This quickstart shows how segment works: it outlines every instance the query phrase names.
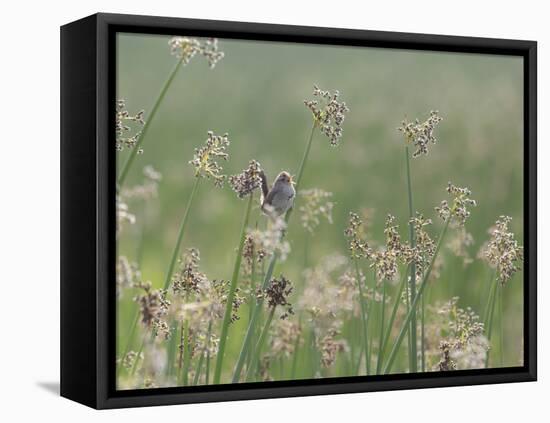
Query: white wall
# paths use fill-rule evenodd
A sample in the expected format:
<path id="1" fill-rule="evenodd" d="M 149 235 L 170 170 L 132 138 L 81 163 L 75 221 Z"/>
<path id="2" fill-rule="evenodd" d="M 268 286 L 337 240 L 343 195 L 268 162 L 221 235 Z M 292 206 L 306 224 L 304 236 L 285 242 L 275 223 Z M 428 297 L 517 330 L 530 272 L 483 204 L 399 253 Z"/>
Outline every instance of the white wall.
<path id="1" fill-rule="evenodd" d="M 539 40 L 539 153 L 541 167 L 539 173 L 539 260 L 544 261 L 550 250 L 544 239 L 550 237 L 549 198 L 545 191 L 546 183 L 550 183 L 550 168 L 545 160 L 550 158 L 549 134 L 550 36 L 544 2 L 531 0 L 490 2 L 464 0 L 445 3 L 441 1 L 362 1 L 340 0 L 327 3 L 291 0 L 260 1 L 228 0 L 190 1 L 96 0 L 65 3 L 8 1 L 2 3 L 0 102 L 0 179 L 2 189 L 0 215 L 0 316 L 3 323 L 0 338 L 0 418 L 4 421 L 17 421 L 29 418 L 61 419 L 118 421 L 122 418 L 134 421 L 214 421 L 219 420 L 269 422 L 282 421 L 333 422 L 338 420 L 451 422 L 478 421 L 518 422 L 524 417 L 534 417 L 548 410 L 549 368 L 544 356 L 548 351 L 548 337 L 541 332 L 550 326 L 550 303 L 547 284 L 549 273 L 543 261 L 539 271 L 539 383 L 533 383 L 363 394 L 127 410 L 98 413 L 58 397 L 50 391 L 58 380 L 59 230 L 59 25 L 98 11 L 352 28 Z"/>

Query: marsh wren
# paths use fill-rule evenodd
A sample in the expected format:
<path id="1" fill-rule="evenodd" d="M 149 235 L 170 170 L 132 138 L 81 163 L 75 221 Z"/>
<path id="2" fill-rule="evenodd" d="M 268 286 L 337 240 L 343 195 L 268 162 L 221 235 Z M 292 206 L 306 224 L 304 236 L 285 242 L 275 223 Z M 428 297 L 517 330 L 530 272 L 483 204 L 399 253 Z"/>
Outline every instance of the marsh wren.
<path id="1" fill-rule="evenodd" d="M 261 207 L 262 211 L 266 214 L 275 217 L 283 215 L 286 211 L 292 207 L 296 193 L 294 186 L 294 182 L 291 175 L 287 172 L 283 171 L 276 178 L 271 189 L 269 188 L 266 177 L 264 172 L 262 171 L 260 175 L 262 180 L 262 189 L 263 197 Z"/>

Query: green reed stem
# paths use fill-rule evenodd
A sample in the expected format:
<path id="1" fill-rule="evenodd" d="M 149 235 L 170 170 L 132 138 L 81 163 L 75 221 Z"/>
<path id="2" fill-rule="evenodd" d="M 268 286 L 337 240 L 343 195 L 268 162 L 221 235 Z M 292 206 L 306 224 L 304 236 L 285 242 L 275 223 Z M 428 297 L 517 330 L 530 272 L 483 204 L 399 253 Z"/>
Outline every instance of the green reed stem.
<path id="1" fill-rule="evenodd" d="M 133 377 L 137 369 L 138 362 L 140 361 L 140 356 L 143 350 L 145 342 L 146 336 L 146 332 L 143 337 L 143 339 L 139 349 L 137 353 L 136 359 L 134 362 L 134 364 L 131 371 L 131 376 Z"/>
<path id="2" fill-rule="evenodd" d="M 209 385 L 210 377 L 210 365 L 211 363 L 210 352 L 208 349 L 207 354 L 206 360 L 205 379 L 205 385 Z"/>
<path id="3" fill-rule="evenodd" d="M 412 355 L 411 338 L 411 333 L 409 330 L 407 333 L 407 357 L 409 361 L 409 371 L 411 368 L 411 359 Z M 405 287 L 405 293 L 406 313 L 408 314 L 410 310 L 410 287 L 408 283 L 407 283 Z"/>
<path id="4" fill-rule="evenodd" d="M 245 335 L 234 371 L 232 383 L 236 383 L 239 381 L 243 366 L 248 355 L 252 338 L 255 331 L 255 327 L 261 312 L 263 302 L 263 298 L 259 298 L 257 301 Z M 271 278 L 276 261 L 276 253 L 271 258 L 271 259 L 262 284 L 262 291 L 266 289 Z"/>
<path id="5" fill-rule="evenodd" d="M 407 182 L 409 216 L 409 240 L 411 248 L 415 249 L 416 241 L 414 225 L 412 221 L 414 217 L 412 186 L 411 179 L 409 146 L 405 146 Z M 416 306 L 411 309 L 411 337 L 410 341 L 411 345 L 410 372 L 417 373 L 417 325 Z M 409 279 L 411 301 L 414 301 L 416 294 L 416 265 L 413 259 L 410 266 L 410 281 Z"/>
<path id="6" fill-rule="evenodd" d="M 251 340 L 261 309 L 263 303 L 263 299 L 259 299 L 257 303 L 249 323 L 247 329 L 241 348 L 238 359 L 234 371 L 232 382 L 235 383 L 239 381 L 242 370 L 247 354 Z M 314 137 L 315 130 L 317 126 L 315 121 L 312 126 L 311 130 L 301 162 L 299 167 L 298 176 L 295 181 L 295 187 L 297 193 L 302 178 L 304 170 L 311 148 Z M 268 288 L 267 287 L 272 276 L 274 268 L 279 257 L 274 253 L 271 257 L 268 268 L 264 276 L 262 287 L 262 289 Z M 291 208 L 286 212 L 285 221 L 288 225 L 293 208 Z"/>
<path id="7" fill-rule="evenodd" d="M 425 359 L 425 296 L 422 296 L 421 301 L 421 371 L 424 372 L 426 371 L 425 364 L 426 364 Z"/>
<path id="8" fill-rule="evenodd" d="M 412 317 L 413 311 L 417 306 L 420 298 L 421 298 L 427 282 L 431 273 L 433 266 L 441 247 L 445 235 L 449 225 L 449 218 L 445 223 L 445 224 L 440 234 L 435 250 L 425 274 L 424 275 L 416 296 L 412 302 L 410 311 L 408 313 L 395 343 L 390 353 L 386 366 L 384 370 L 384 374 L 388 374 L 390 372 L 406 332 L 408 332 L 409 327 Z"/>
<path id="9" fill-rule="evenodd" d="M 493 282 L 494 286 L 491 300 L 490 301 L 490 309 L 488 314 L 487 331 L 487 339 L 490 344 L 492 335 L 493 323 L 494 313 L 495 309 L 495 305 L 497 301 L 498 289 L 499 289 L 498 284 L 498 280 L 496 277 Z M 485 366 L 487 368 L 489 364 L 489 360 L 491 353 L 492 349 L 489 350 L 486 357 Z"/>
<path id="10" fill-rule="evenodd" d="M 139 226 L 139 240 L 136 246 L 136 261 L 140 266 L 142 262 L 144 249 L 145 245 L 145 241 L 148 224 L 148 206 L 147 201 L 142 209 L 142 216 L 141 223 Z"/>
<path id="11" fill-rule="evenodd" d="M 295 379 L 298 360 L 298 356 L 300 344 L 301 334 L 301 329 L 300 332 L 297 336 L 294 345 L 294 353 L 291 368 L 290 378 L 291 380 Z M 300 323 L 299 328 L 301 328 L 301 324 Z"/>
<path id="12" fill-rule="evenodd" d="M 165 279 L 163 287 L 163 290 L 166 291 L 169 289 L 173 274 L 175 266 L 177 262 L 185 232 L 189 219 L 190 211 L 199 186 L 200 177 L 196 177 L 189 197 L 187 203 L 183 217 L 180 226 L 177 237 L 175 246 L 173 250 L 169 264 L 165 275 Z M 154 330 L 152 333 L 152 338 L 154 338 L 156 334 Z"/>
<path id="13" fill-rule="evenodd" d="M 377 361 L 376 370 L 376 374 L 379 374 L 382 362 L 381 358 L 383 354 L 382 352 L 384 336 L 385 314 L 386 292 L 386 282 L 382 281 L 383 288 L 382 298 L 381 313 L 380 320 L 381 318 L 380 326 L 379 345 Z"/>
<path id="14" fill-rule="evenodd" d="M 202 349 L 200 357 L 198 362 L 196 371 L 194 376 L 193 385 L 195 386 L 199 383 L 200 375 L 202 371 L 203 365 L 210 341 L 211 336 L 212 324 L 212 320 L 210 320 L 208 326 L 207 333 L 203 349 Z"/>
<path id="15" fill-rule="evenodd" d="M 190 333 L 189 322 L 187 318 L 184 323 L 184 339 L 182 344 L 183 350 L 183 368 L 182 373 L 183 371 L 182 378 L 183 386 L 187 386 L 189 384 L 188 377 L 190 364 L 191 354 L 191 346 Z"/>
<path id="16" fill-rule="evenodd" d="M 117 183 L 119 189 L 122 187 L 128 174 L 129 170 L 133 163 L 139 150 L 142 146 L 148 132 L 151 123 L 154 119 L 157 112 L 158 108 L 162 101 L 177 73 L 182 64 L 182 60 L 179 59 L 168 76 L 157 97 L 152 107 L 148 117 L 144 124 L 140 134 L 134 147 L 129 151 L 129 155 L 120 172 Z"/>
<path id="17" fill-rule="evenodd" d="M 380 373 L 382 369 L 382 364 L 385 357 L 385 354 L 393 326 L 397 313 L 400 303 L 402 294 L 406 287 L 407 278 L 408 274 L 406 270 L 403 275 L 398 292 L 395 298 L 393 307 L 388 324 L 384 338 L 383 344 L 380 353 L 380 357 L 379 368 L 377 365 L 377 374 L 381 374 Z"/>
<path id="18" fill-rule="evenodd" d="M 253 256 L 252 263 L 251 289 L 249 300 L 250 307 L 249 308 L 248 324 L 250 324 L 256 307 L 257 307 L 257 300 L 256 295 L 257 289 L 255 279 L 255 259 Z M 249 349 L 246 356 L 246 367 L 249 368 L 252 357 Z M 254 331 L 251 336 L 254 337 L 255 333 Z M 262 267 L 264 262 L 262 259 Z M 263 279 L 263 274 L 262 277 Z"/>
<path id="19" fill-rule="evenodd" d="M 176 320 L 172 326 L 170 341 L 169 340 L 167 358 L 166 375 L 170 377 L 173 373 L 175 361 L 177 345 L 177 341 L 178 323 Z"/>
<path id="20" fill-rule="evenodd" d="M 247 381 L 251 381 L 255 376 L 255 374 L 264 343 L 270 328 L 271 323 L 273 319 L 275 310 L 276 307 L 271 307 L 268 317 L 262 330 L 258 341 L 254 351 L 251 351 L 252 355 L 252 360 L 250 365 L 247 369 L 246 378 Z"/>
<path id="21" fill-rule="evenodd" d="M 500 290 L 499 288 L 499 311 L 498 309 L 499 317 L 499 347 L 500 349 L 499 354 L 501 368 L 503 366 L 504 356 L 503 358 L 504 353 L 503 348 L 503 338 L 504 334 L 503 325 L 503 291 L 502 286 Z"/>
<path id="22" fill-rule="evenodd" d="M 354 365 L 356 358 L 356 344 L 355 339 L 356 339 L 355 335 L 357 330 L 356 320 L 352 314 L 351 318 L 347 324 L 347 329 L 346 338 L 350 340 L 349 345 L 349 359 L 350 363 L 349 365 L 350 369 L 348 369 L 350 372 Z M 349 373 L 349 375 L 355 375 L 355 373 Z"/>
<path id="23" fill-rule="evenodd" d="M 180 226 L 177 239 L 165 277 L 165 280 L 163 288 L 165 291 L 169 288 L 171 281 L 172 276 L 179 254 L 184 235 L 187 225 L 189 219 L 190 211 L 196 193 L 199 185 L 200 177 L 196 177 L 192 190 L 188 199 L 187 205 Z"/>
<path id="24" fill-rule="evenodd" d="M 297 193 L 298 191 L 298 187 L 302 179 L 305 167 L 311 148 L 314 136 L 315 130 L 318 127 L 315 121 L 312 126 L 306 146 L 300 165 L 297 178 L 295 178 L 295 187 Z M 288 223 L 289 216 L 290 218 L 289 213 L 287 213 L 286 219 Z"/>
<path id="25" fill-rule="evenodd" d="M 369 375 L 370 373 L 370 358 L 368 352 L 368 325 L 366 317 L 366 301 L 361 281 L 361 273 L 359 267 L 358 260 L 354 259 L 355 268 L 356 274 L 356 278 L 358 286 L 359 294 L 359 299 L 361 311 L 362 333 L 362 339 L 364 347 L 365 358 L 366 362 L 366 374 Z"/>
<path id="26" fill-rule="evenodd" d="M 249 301 L 248 303 L 250 304 L 249 311 L 249 315 L 248 317 L 249 323 L 252 316 L 255 303 L 254 298 L 255 300 L 256 290 L 256 256 L 253 252 L 252 256 L 251 267 L 250 283 L 251 283 L 250 291 L 251 290 L 249 297 Z"/>
<path id="27" fill-rule="evenodd" d="M 196 368 L 192 384 L 194 385 L 192 386 L 197 386 L 203 366 L 205 357 L 205 353 L 201 352 Z"/>
<path id="28" fill-rule="evenodd" d="M 178 369 L 177 378 L 178 384 L 181 384 L 182 379 L 182 375 L 184 350 L 183 345 L 184 347 L 184 326 L 182 321 L 179 338 L 180 340 L 179 356 L 178 363 Z"/>
<path id="29" fill-rule="evenodd" d="M 233 302 L 238 281 L 242 258 L 242 252 L 244 245 L 246 235 L 246 231 L 252 206 L 253 197 L 250 193 L 241 229 L 240 239 L 232 275 L 229 291 L 226 302 L 226 305 L 219 342 L 219 344 L 213 383 L 218 385 L 220 382 L 221 374 L 224 358 L 225 348 L 232 311 L 233 306 Z"/>
<path id="30" fill-rule="evenodd" d="M 497 285 L 495 278 L 496 278 L 496 271 L 492 271 L 490 276 L 489 285 L 490 285 L 488 294 L 487 298 L 487 302 L 484 311 L 484 315 L 483 320 L 485 330 L 486 328 L 487 330 L 489 321 L 488 323 L 491 308 L 491 304 Z"/>
<path id="31" fill-rule="evenodd" d="M 136 262 L 141 264 L 142 255 L 143 251 L 144 239 L 145 230 L 147 221 L 146 222 L 147 215 L 146 211 L 147 207 L 144 207 L 143 214 L 143 221 L 140 232 L 140 241 L 138 244 L 136 254 Z M 131 324 L 129 332 L 128 339 L 122 358 L 126 357 L 128 353 L 136 331 L 140 313 L 138 308 L 136 309 L 135 316 Z M 118 378 L 120 374 L 120 367 L 117 367 L 117 372 L 116 377 Z"/>
<path id="32" fill-rule="evenodd" d="M 136 310 L 136 314 L 134 319 L 133 320 L 130 331 L 129 332 L 128 339 L 125 347 L 124 352 L 121 358 L 121 361 L 117 369 L 116 377 L 118 378 L 122 369 L 122 364 L 124 359 L 127 355 L 129 352 L 132 342 L 137 326 L 139 319 L 139 310 Z"/>
<path id="33" fill-rule="evenodd" d="M 362 359 L 363 359 L 364 349 L 365 349 L 363 343 L 361 343 L 361 346 L 358 357 L 355 367 L 354 375 L 358 375 L 360 371 Z"/>
<path id="34" fill-rule="evenodd" d="M 368 374 L 372 373 L 371 372 L 372 352 L 373 348 L 374 336 L 370 336 L 369 338 L 368 345 Z M 367 325 L 369 326 L 370 317 L 373 313 L 369 312 L 368 310 L 367 319 Z M 374 307 L 374 303 L 370 303 L 369 309 L 370 311 L 370 308 Z M 374 333 L 374 330 L 371 331 L 369 328 L 369 333 Z"/>
<path id="35" fill-rule="evenodd" d="M 320 373 L 319 368 L 320 364 L 319 350 L 317 347 L 317 340 L 314 328 L 312 326 L 310 334 L 310 352 L 309 357 L 312 357 L 311 364 L 311 378 L 316 378 L 317 374 Z"/>
<path id="36" fill-rule="evenodd" d="M 249 368 L 252 360 L 252 353 L 251 348 L 248 348 L 246 352 L 245 362 L 246 366 L 246 368 Z M 250 339 L 254 339 L 255 335 L 255 333 L 252 333 L 252 338 Z M 250 342 L 252 342 L 251 340 Z"/>

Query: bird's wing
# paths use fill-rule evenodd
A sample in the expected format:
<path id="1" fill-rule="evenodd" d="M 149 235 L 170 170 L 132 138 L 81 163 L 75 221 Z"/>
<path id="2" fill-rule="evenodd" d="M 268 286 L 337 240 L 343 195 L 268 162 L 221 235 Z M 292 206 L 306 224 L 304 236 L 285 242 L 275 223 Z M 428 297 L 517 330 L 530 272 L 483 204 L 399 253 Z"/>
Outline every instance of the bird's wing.
<path id="1" fill-rule="evenodd" d="M 279 199 L 278 194 L 272 189 L 265 195 L 264 196 L 264 203 L 272 205 L 274 199 L 276 198 Z"/>
<path id="2" fill-rule="evenodd" d="M 288 204 L 289 200 L 290 200 L 294 197 L 294 193 L 287 190 L 277 190 L 276 192 L 272 189 L 268 194 L 266 202 L 271 205 L 275 206 L 283 204 Z"/>

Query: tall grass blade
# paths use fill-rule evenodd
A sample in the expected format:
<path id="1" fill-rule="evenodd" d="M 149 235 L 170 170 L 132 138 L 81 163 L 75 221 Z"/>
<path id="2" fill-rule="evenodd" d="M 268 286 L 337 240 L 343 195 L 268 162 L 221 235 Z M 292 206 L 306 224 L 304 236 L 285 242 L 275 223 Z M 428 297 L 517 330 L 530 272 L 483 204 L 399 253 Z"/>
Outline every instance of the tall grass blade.
<path id="1" fill-rule="evenodd" d="M 449 225 L 449 218 L 445 223 L 445 224 L 440 234 L 434 254 L 431 259 L 428 267 L 418 290 L 417 294 L 411 304 L 411 308 L 406 317 L 397 339 L 391 351 L 385 368 L 384 369 L 384 374 L 388 374 L 391 370 L 404 337 L 409 328 L 412 316 L 412 311 L 416 308 L 419 301 L 425 288 L 427 280 L 429 279 L 433 265 L 441 247 L 445 235 Z"/>
<path id="2" fill-rule="evenodd" d="M 408 144 L 405 148 L 406 158 L 407 188 L 408 196 L 409 218 L 409 241 L 411 248 L 415 249 L 416 243 L 414 225 L 412 221 L 414 217 L 413 199 L 411 178 L 410 165 L 410 158 Z M 417 325 L 416 306 L 411 308 L 411 319 L 410 340 L 411 350 L 409 359 L 410 363 L 410 372 L 417 373 Z M 409 282 L 411 302 L 414 302 L 416 294 L 416 265 L 413 259 L 410 266 L 410 278 Z"/>
<path id="3" fill-rule="evenodd" d="M 118 177 L 117 184 L 119 190 L 124 184 L 125 180 L 138 152 L 142 146 L 148 132 L 151 123 L 154 119 L 159 106 L 164 98 L 178 71 L 182 64 L 182 60 L 179 59 L 171 71 L 161 89 L 152 107 L 139 136 L 135 146 L 131 149 Z"/>
<path id="4" fill-rule="evenodd" d="M 251 381 L 254 377 L 262 350 L 274 315 L 275 307 L 272 307 L 269 313 L 263 329 L 254 351 L 251 351 L 252 355 L 252 360 L 249 368 L 247 369 L 246 378 L 247 381 Z"/>
<path id="5" fill-rule="evenodd" d="M 498 286 L 498 280 L 496 277 L 494 280 L 494 287 L 490 302 L 490 308 L 488 312 L 487 329 L 487 339 L 490 344 L 490 342 L 492 337 L 493 323 L 495 309 L 495 305 L 497 301 L 498 291 L 499 287 Z M 492 349 L 489 349 L 486 356 L 485 367 L 487 368 L 489 364 L 489 361 Z"/>
<path id="6" fill-rule="evenodd" d="M 382 303 L 380 317 L 380 324 L 379 345 L 377 361 L 376 370 L 376 374 L 380 373 L 382 362 L 382 357 L 383 353 L 382 353 L 384 333 L 385 317 L 386 290 L 386 284 L 383 280 L 382 285 L 383 283 Z"/>
<path id="7" fill-rule="evenodd" d="M 170 262 L 167 270 L 165 275 L 165 279 L 163 289 L 166 290 L 169 288 L 171 281 L 175 265 L 177 261 L 187 225 L 192 204 L 199 185 L 200 179 L 199 177 L 196 177 L 188 201 L 180 226 L 175 246 L 172 253 Z"/>
<path id="8" fill-rule="evenodd" d="M 213 383 L 218 385 L 220 382 L 228 331 L 231 318 L 233 303 L 241 266 L 242 254 L 246 235 L 246 231 L 252 206 L 253 196 L 252 193 L 249 197 L 241 230 L 239 245 L 231 279 L 229 291 L 227 296 L 225 312 L 220 335 L 219 344 Z"/>
<path id="9" fill-rule="evenodd" d="M 422 296 L 421 301 L 421 371 L 425 373 L 425 363 L 426 365 L 425 356 L 425 296 Z"/>
<path id="10" fill-rule="evenodd" d="M 210 320 L 208 325 L 207 334 L 205 340 L 204 346 L 201 352 L 195 373 L 193 383 L 195 387 L 198 383 L 202 370 L 205 358 L 207 354 L 208 348 L 210 342 L 212 327 L 212 320 Z"/>
<path id="11" fill-rule="evenodd" d="M 366 308 L 367 307 L 361 280 L 361 275 L 358 262 L 356 258 L 354 261 L 356 274 L 356 278 L 358 286 L 359 294 L 359 299 L 361 312 L 362 332 L 362 339 L 364 348 L 366 364 L 366 374 L 369 375 L 370 373 L 370 361 L 368 345 L 368 324 L 366 316 L 367 311 Z"/>
<path id="12" fill-rule="evenodd" d="M 116 377 L 118 378 L 123 367 L 122 362 L 124 359 L 128 354 L 130 350 L 139 319 L 139 310 L 136 310 L 136 313 L 131 326 L 128 337 L 126 345 L 122 356 L 121 357 L 121 361 L 119 365 L 117 366 L 117 370 Z"/>
<path id="13" fill-rule="evenodd" d="M 384 362 L 385 354 L 393 326 L 397 313 L 399 307 L 403 292 L 406 287 L 406 283 L 408 275 L 407 270 L 403 275 L 402 280 L 400 284 L 399 289 L 395 297 L 392 312 L 390 316 L 384 337 L 384 339 L 380 353 L 380 369 L 377 369 L 377 374 L 380 374 L 382 363 Z"/>

